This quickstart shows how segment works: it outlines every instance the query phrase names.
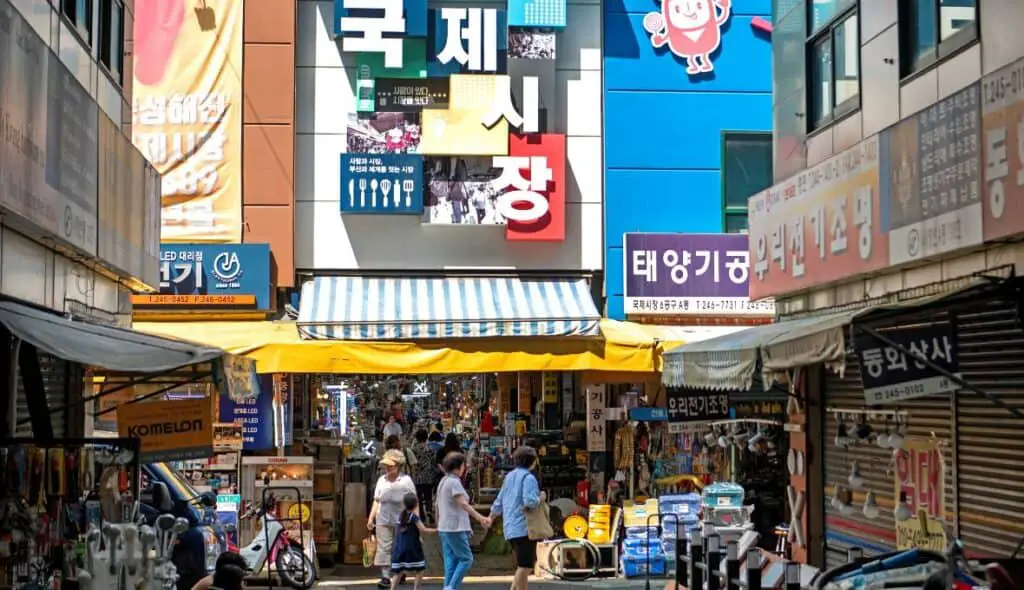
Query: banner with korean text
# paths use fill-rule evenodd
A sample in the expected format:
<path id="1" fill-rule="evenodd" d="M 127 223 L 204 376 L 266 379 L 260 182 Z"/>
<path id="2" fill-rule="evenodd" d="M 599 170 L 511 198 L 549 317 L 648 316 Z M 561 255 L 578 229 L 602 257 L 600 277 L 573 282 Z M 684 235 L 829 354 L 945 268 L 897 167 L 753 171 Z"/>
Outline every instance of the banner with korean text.
<path id="1" fill-rule="evenodd" d="M 624 299 L 626 313 L 630 315 L 760 316 L 773 317 L 776 312 L 772 301 L 753 302 L 748 298 L 749 280 L 748 236 L 741 234 L 682 234 L 626 233 L 623 238 Z"/>
<path id="2" fill-rule="evenodd" d="M 193 9 L 180 2 L 139 2 L 136 7 L 134 27 L 133 141 L 163 175 L 162 194 L 162 239 L 166 242 L 241 242 L 241 164 L 243 0 L 224 0 L 216 3 L 200 3 Z"/>
<path id="3" fill-rule="evenodd" d="M 1024 87 L 1021 82 L 1024 71 L 1024 58 L 985 77 L 981 85 L 984 187 L 983 209 L 984 213 L 983 225 L 984 239 L 988 241 L 1011 237 L 1024 233 Z"/>

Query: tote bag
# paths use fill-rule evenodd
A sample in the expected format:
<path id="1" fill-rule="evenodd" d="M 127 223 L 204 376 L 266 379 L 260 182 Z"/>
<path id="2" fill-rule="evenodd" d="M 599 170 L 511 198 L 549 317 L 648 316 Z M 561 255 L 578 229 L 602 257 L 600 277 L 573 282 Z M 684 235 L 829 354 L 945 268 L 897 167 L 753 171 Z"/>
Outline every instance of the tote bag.
<path id="1" fill-rule="evenodd" d="M 525 510 L 528 538 L 532 541 L 542 541 L 555 535 L 549 519 L 549 505 L 545 502 L 541 502 L 537 508 L 529 509 Z M 525 477 L 521 485 L 521 498 L 524 492 Z M 528 477 L 534 477 L 531 473 Z"/>

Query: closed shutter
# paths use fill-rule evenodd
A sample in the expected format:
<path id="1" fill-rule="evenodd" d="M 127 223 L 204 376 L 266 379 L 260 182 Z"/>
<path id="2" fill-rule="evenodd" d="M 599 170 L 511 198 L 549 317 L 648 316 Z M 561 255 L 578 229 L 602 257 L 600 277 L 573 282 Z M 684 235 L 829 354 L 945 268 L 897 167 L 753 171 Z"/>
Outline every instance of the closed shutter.
<path id="1" fill-rule="evenodd" d="M 51 411 L 50 418 L 55 438 L 67 436 L 66 417 L 67 411 L 52 412 L 58 408 L 66 408 L 68 401 L 67 387 L 70 362 L 40 351 L 38 355 L 47 402 Z M 19 373 L 17 385 L 17 423 L 29 419 L 29 413 L 23 379 Z M 32 436 L 31 424 L 27 422 L 16 427 L 15 436 Z"/>
<path id="2" fill-rule="evenodd" d="M 894 550 L 896 542 L 893 514 L 895 481 L 891 468 L 892 450 L 880 447 L 872 440 L 845 448 L 837 447 L 834 443 L 838 428 L 836 416 L 825 413 L 824 417 L 824 482 L 829 494 L 824 500 L 826 565 L 831 568 L 847 562 L 847 549 L 853 546 L 862 548 L 867 556 Z M 905 402 L 897 408 L 909 414 L 908 435 L 928 438 L 933 434 L 940 439 L 951 441 L 952 402 L 950 393 Z M 853 352 L 847 355 L 844 377 L 826 370 L 825 408 L 863 410 L 865 404 L 857 357 Z M 845 515 L 831 505 L 833 487 L 838 483 L 843 490 L 850 490 L 848 479 L 853 461 L 858 463 L 859 471 L 865 482 L 861 489 L 852 491 L 854 512 Z M 944 454 L 946 462 L 947 510 L 954 510 L 953 489 L 952 448 L 947 444 Z M 874 491 L 880 514 L 874 518 L 867 518 L 862 511 L 867 490 Z M 869 420 L 874 432 L 887 430 L 885 420 Z M 898 409 L 886 406 L 887 411 Z M 848 426 L 853 417 L 847 417 Z"/>
<path id="3" fill-rule="evenodd" d="M 957 428 L 958 486 L 960 514 L 959 533 L 969 553 L 1009 558 L 1024 534 L 1024 421 L 986 399 L 970 391 L 959 391 L 957 395 L 958 423 Z M 967 382 L 1017 408 L 1024 408 L 1024 337 L 1014 303 L 995 301 L 977 305 L 975 310 L 957 312 L 961 372 Z"/>

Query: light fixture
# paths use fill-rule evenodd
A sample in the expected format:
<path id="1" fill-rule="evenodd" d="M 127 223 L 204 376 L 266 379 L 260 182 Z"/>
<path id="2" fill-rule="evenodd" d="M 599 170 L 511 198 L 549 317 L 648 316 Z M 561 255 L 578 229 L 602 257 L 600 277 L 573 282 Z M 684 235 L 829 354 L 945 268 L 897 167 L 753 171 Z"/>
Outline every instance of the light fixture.
<path id="1" fill-rule="evenodd" d="M 889 424 L 888 415 L 886 415 L 885 422 L 884 431 L 876 433 L 876 445 L 880 448 L 885 449 L 890 448 L 888 443 L 889 433 Z"/>
<path id="2" fill-rule="evenodd" d="M 888 438 L 888 446 L 894 449 L 899 449 L 903 448 L 907 431 L 907 426 L 906 422 L 901 422 L 897 413 L 897 421 L 896 426 Z"/>
<path id="3" fill-rule="evenodd" d="M 724 430 L 720 434 L 718 438 L 718 446 L 724 449 L 726 449 L 730 446 L 730 442 Z"/>
<path id="4" fill-rule="evenodd" d="M 710 431 L 704 436 L 705 446 L 708 447 L 714 446 L 717 442 L 717 438 L 714 431 Z"/>
<path id="5" fill-rule="evenodd" d="M 906 500 L 906 492 L 900 492 L 899 502 L 897 504 L 894 508 L 893 514 L 894 518 L 897 522 L 904 522 L 908 520 L 912 517 L 912 512 Z"/>
<path id="6" fill-rule="evenodd" d="M 847 433 L 847 428 L 845 424 L 840 421 L 837 425 L 837 430 L 834 441 L 835 446 L 840 447 L 844 447 L 849 443 L 849 439 Z"/>
<path id="7" fill-rule="evenodd" d="M 875 497 L 874 492 L 869 490 L 866 495 L 863 506 L 863 514 L 866 518 L 873 519 L 878 517 L 880 513 Z"/>
<path id="8" fill-rule="evenodd" d="M 747 443 L 748 449 L 752 452 L 756 452 L 758 443 L 763 437 L 762 432 L 760 427 L 758 427 L 757 431 L 748 439 Z"/>
<path id="9" fill-rule="evenodd" d="M 860 472 L 858 461 L 853 461 L 851 465 L 850 472 L 848 478 L 848 482 L 850 485 L 851 489 L 858 490 L 862 488 L 864 483 L 864 479 Z"/>
<path id="10" fill-rule="evenodd" d="M 843 503 L 839 496 L 839 484 L 834 486 L 833 494 L 830 500 L 830 504 L 832 508 L 836 509 L 840 509 Z"/>

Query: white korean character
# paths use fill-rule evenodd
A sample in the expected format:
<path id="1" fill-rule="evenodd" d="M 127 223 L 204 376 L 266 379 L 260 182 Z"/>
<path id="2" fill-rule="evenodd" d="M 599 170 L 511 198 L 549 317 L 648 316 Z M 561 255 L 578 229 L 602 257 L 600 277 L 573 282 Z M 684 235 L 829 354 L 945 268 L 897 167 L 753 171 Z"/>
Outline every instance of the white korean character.
<path id="1" fill-rule="evenodd" d="M 761 281 L 763 280 L 769 269 L 768 252 L 768 239 L 764 234 L 757 236 L 756 247 L 755 273 Z M 736 275 L 730 275 L 734 277 Z"/>
<path id="2" fill-rule="evenodd" d="M 867 260 L 871 257 L 872 243 L 872 190 L 871 186 L 867 185 L 856 188 L 854 192 L 855 204 L 853 218 L 854 223 L 858 230 L 858 251 L 862 260 Z"/>
<path id="3" fill-rule="evenodd" d="M 729 399 L 727 395 L 721 394 L 718 397 L 718 405 L 721 414 L 728 414 L 729 410 Z"/>
<path id="4" fill-rule="evenodd" d="M 779 223 L 772 235 L 771 254 L 771 260 L 778 262 L 781 270 L 785 272 L 786 266 L 786 227 L 785 223 Z"/>
<path id="5" fill-rule="evenodd" d="M 657 282 L 657 253 L 653 250 L 640 250 L 632 252 L 632 276 L 642 276 L 647 283 Z"/>
<path id="6" fill-rule="evenodd" d="M 186 125 L 195 124 L 198 120 L 198 101 L 194 95 L 175 94 L 169 102 L 167 112 L 167 118 L 169 122 L 175 125 Z"/>
<path id="7" fill-rule="evenodd" d="M 730 281 L 735 284 L 743 284 L 747 282 L 749 271 L 749 251 L 741 250 L 743 251 L 726 251 L 725 255 L 727 259 L 725 266 L 728 271 Z"/>
<path id="8" fill-rule="evenodd" d="M 804 219 L 802 215 L 792 220 L 790 227 L 790 244 L 792 259 L 792 277 L 802 277 L 805 273 L 805 244 Z"/>
<path id="9" fill-rule="evenodd" d="M 826 223 L 823 206 L 819 206 L 812 209 L 809 216 L 814 237 L 814 244 L 817 248 L 820 260 L 824 260 L 826 253 L 826 246 L 825 231 Z"/>
<path id="10" fill-rule="evenodd" d="M 701 396 L 691 396 L 687 398 L 689 415 L 691 417 L 702 417 L 701 409 L 699 403 Z"/>
<path id="11" fill-rule="evenodd" d="M 481 123 L 488 128 L 493 128 L 503 117 L 511 127 L 519 129 L 524 133 L 536 133 L 539 129 L 539 81 L 537 77 L 527 76 L 523 77 L 523 116 L 519 114 L 514 107 L 511 86 L 511 76 L 501 75 L 496 77 L 492 102 L 490 109 L 481 119 Z"/>
<path id="12" fill-rule="evenodd" d="M 985 180 L 989 185 L 989 208 L 993 217 L 1000 220 L 1005 210 L 1003 178 L 1009 175 L 1009 169 L 1006 140 L 1007 130 L 1005 126 L 992 129 L 985 133 L 986 147 L 986 159 Z"/>
<path id="13" fill-rule="evenodd" d="M 159 166 L 168 162 L 167 136 L 162 132 L 157 132 L 153 133 L 138 134 L 135 143 L 153 165 Z"/>
<path id="14" fill-rule="evenodd" d="M 500 214 L 508 220 L 520 222 L 535 222 L 543 218 L 549 211 L 548 199 L 537 193 L 546 191 L 553 177 L 552 171 L 547 167 L 547 158 L 538 156 L 493 156 L 493 165 L 501 170 L 500 176 L 490 182 L 491 187 L 497 190 L 503 190 L 509 187 L 515 189 L 499 195 L 496 204 Z M 524 179 L 520 171 L 528 167 L 530 171 L 530 180 Z M 521 209 L 514 206 L 517 202 L 530 204 L 528 208 Z"/>
<path id="15" fill-rule="evenodd" d="M 912 354 L 915 360 L 915 366 L 920 369 L 925 369 L 926 364 L 918 360 L 920 358 L 928 359 L 929 347 L 929 343 L 926 341 L 921 341 L 919 342 L 911 342 L 908 347 Z"/>
<path id="16" fill-rule="evenodd" d="M 202 262 L 180 262 L 172 265 L 169 272 L 170 276 L 170 283 L 177 284 L 181 284 L 194 274 L 194 289 L 201 289 L 203 286 Z"/>
<path id="17" fill-rule="evenodd" d="M 718 396 L 713 394 L 706 396 L 705 404 L 707 411 L 707 417 L 717 417 L 720 413 L 718 402 Z"/>
<path id="18" fill-rule="evenodd" d="M 200 122 L 204 124 L 213 124 L 223 120 L 227 115 L 228 102 L 226 94 L 222 93 L 212 93 L 202 97 L 199 101 L 198 112 Z"/>
<path id="19" fill-rule="evenodd" d="M 907 367 L 907 361 L 905 356 L 899 350 L 889 347 L 885 347 L 884 352 L 888 362 L 887 369 L 890 370 L 895 370 L 897 369 L 906 371 Z"/>
<path id="20" fill-rule="evenodd" d="M 145 126 L 160 126 L 165 124 L 167 120 L 167 99 L 163 97 L 148 96 L 141 100 L 139 111 L 139 119 L 138 124 Z"/>
<path id="21" fill-rule="evenodd" d="M 662 256 L 662 261 L 664 265 L 670 269 L 670 275 L 673 282 L 677 284 L 685 284 L 688 279 L 688 271 L 687 267 L 691 262 L 691 255 L 689 251 L 682 251 L 682 257 L 674 250 L 666 250 Z"/>
<path id="22" fill-rule="evenodd" d="M 703 263 L 700 267 L 695 269 L 695 276 L 702 276 L 710 270 L 712 272 L 712 276 L 714 283 L 718 283 L 720 270 L 719 259 L 719 252 L 716 250 L 712 251 L 695 251 L 694 254 L 697 258 L 703 259 Z"/>
<path id="23" fill-rule="evenodd" d="M 447 33 L 445 46 L 437 56 L 438 63 L 446 64 L 454 60 L 471 71 L 497 71 L 497 54 L 498 21 L 496 9 L 466 8 L 441 8 L 441 18 L 446 21 Z M 463 40 L 467 41 L 468 47 L 463 45 Z M 399 8 L 403 4 L 398 0 Z M 467 24 L 463 28 L 463 20 Z"/>
<path id="24" fill-rule="evenodd" d="M 226 132 L 223 126 L 219 126 L 213 133 L 208 134 L 200 147 L 198 153 L 200 161 L 209 162 L 223 162 L 225 158 Z"/>
<path id="25" fill-rule="evenodd" d="M 196 151 L 198 141 L 196 132 L 190 133 L 173 133 L 168 138 L 169 147 L 168 152 L 169 161 L 174 162 L 181 161 Z"/>
<path id="26" fill-rule="evenodd" d="M 831 234 L 830 253 L 834 255 L 839 254 L 845 251 L 847 247 L 847 239 L 846 235 L 847 229 L 846 211 L 847 199 L 845 195 L 833 201 L 832 208 Z"/>
<path id="27" fill-rule="evenodd" d="M 383 17 L 359 17 L 341 16 L 339 29 L 343 32 L 342 49 L 347 52 L 384 53 L 385 68 L 401 68 L 403 64 L 403 40 L 399 37 L 385 37 L 384 34 L 400 35 L 405 33 L 406 25 L 403 9 L 403 0 L 343 0 L 344 8 L 354 10 L 372 10 L 383 11 Z M 353 36 L 346 33 L 362 33 L 362 36 Z"/>
<path id="28" fill-rule="evenodd" d="M 932 349 L 931 360 L 935 361 L 939 361 L 939 365 L 944 363 L 948 365 L 952 363 L 951 343 L 948 335 L 932 338 Z"/>
<path id="29" fill-rule="evenodd" d="M 875 348 L 870 349 L 866 349 L 862 351 L 862 363 L 872 377 L 879 378 L 882 374 L 885 361 L 881 349 Z"/>

